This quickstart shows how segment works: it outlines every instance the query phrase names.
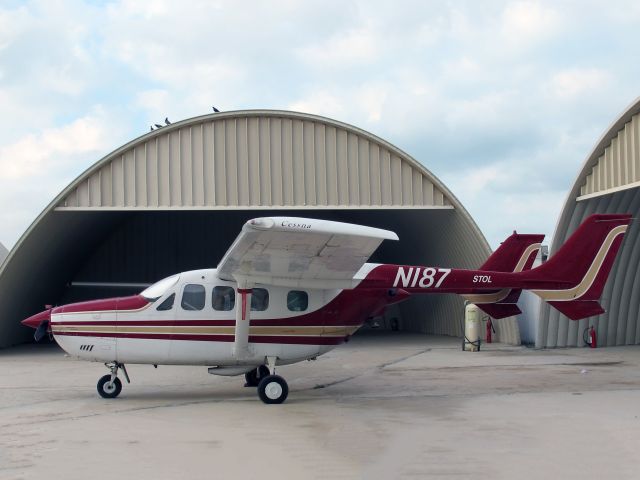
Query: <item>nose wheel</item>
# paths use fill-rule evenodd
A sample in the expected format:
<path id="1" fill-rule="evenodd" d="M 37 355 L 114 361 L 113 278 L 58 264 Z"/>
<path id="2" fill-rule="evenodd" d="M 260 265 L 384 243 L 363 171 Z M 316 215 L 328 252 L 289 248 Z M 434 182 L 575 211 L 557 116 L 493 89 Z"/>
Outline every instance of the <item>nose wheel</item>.
<path id="1" fill-rule="evenodd" d="M 122 383 L 119 378 L 112 379 L 112 375 L 108 374 L 100 378 L 97 384 L 97 390 L 101 397 L 106 398 L 113 398 L 117 397 L 120 393 L 122 389 Z"/>
<path id="2" fill-rule="evenodd" d="M 117 376 L 119 368 L 122 370 L 128 383 L 130 383 L 130 380 L 124 364 L 114 362 L 109 363 L 105 363 L 105 366 L 112 372 L 100 378 L 97 384 L 97 390 L 100 396 L 104 398 L 116 398 L 121 393 L 122 387 L 122 383 Z"/>

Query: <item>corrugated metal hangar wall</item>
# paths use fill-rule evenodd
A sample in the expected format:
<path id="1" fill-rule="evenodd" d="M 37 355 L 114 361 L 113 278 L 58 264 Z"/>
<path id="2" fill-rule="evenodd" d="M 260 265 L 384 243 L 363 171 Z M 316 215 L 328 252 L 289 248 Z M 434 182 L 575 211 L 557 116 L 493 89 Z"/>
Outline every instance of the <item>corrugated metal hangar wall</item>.
<path id="1" fill-rule="evenodd" d="M 576 322 L 572 321 L 546 304 L 541 304 L 536 347 L 583 346 L 583 331 L 591 325 L 595 326 L 598 345 L 606 346 L 640 344 L 640 227 L 637 222 L 640 214 L 640 98 L 616 120 L 599 141 L 587 159 L 570 192 L 558 222 L 551 247 L 551 255 L 561 246 L 568 237 L 587 216 L 594 213 L 631 213 L 635 218 L 628 231 L 603 293 L 601 303 L 607 313 Z"/>
<path id="2" fill-rule="evenodd" d="M 384 244 L 371 261 L 476 267 L 491 253 L 486 240 L 462 205 L 434 175 L 401 150 L 363 130 L 326 118 L 284 111 L 239 111 L 208 115 L 178 122 L 142 136 L 97 162 L 64 190 L 35 221 L 12 250 L 0 271 L 0 347 L 28 340 L 32 332 L 18 324 L 20 320 L 42 309 L 44 304 L 58 304 L 77 299 L 131 293 L 137 284 L 150 283 L 178 271 L 215 266 L 248 218 L 281 214 L 333 219 L 395 230 L 402 241 Z M 455 295 L 436 295 L 410 299 L 396 313 L 403 329 L 459 336 L 463 302 Z"/>

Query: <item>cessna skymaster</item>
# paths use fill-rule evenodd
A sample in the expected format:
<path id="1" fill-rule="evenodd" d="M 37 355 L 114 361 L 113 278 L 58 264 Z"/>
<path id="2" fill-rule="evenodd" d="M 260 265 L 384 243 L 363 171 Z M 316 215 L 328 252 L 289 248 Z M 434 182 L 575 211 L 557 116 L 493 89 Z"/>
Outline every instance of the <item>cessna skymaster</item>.
<path id="1" fill-rule="evenodd" d="M 574 321 L 604 312 L 598 301 L 632 216 L 628 214 L 593 215 L 585 220 L 555 255 L 540 266 L 531 268 L 543 235 L 512 234 L 478 270 L 365 263 L 383 240 L 398 240 L 397 234 L 386 230 L 322 220 L 284 217 L 258 218 L 247 222 L 217 268 L 185 272 L 165 278 L 134 296 L 75 303 L 48 309 L 21 322 L 36 329 L 36 341 L 49 333 L 67 353 L 80 359 L 104 363 L 111 372 L 101 378 L 96 386 L 101 397 L 115 398 L 122 390 L 119 371 L 129 380 L 125 364 L 201 365 L 209 367 L 209 373 L 221 375 L 245 375 L 246 385 L 257 387 L 260 399 L 267 404 L 284 402 L 288 394 L 288 383 L 275 373 L 276 367 L 315 358 L 344 342 L 370 318 L 381 315 L 386 307 L 414 295 L 438 293 L 458 293 L 493 317 L 500 318 L 521 313 L 516 304 L 522 289 L 530 290 Z"/>

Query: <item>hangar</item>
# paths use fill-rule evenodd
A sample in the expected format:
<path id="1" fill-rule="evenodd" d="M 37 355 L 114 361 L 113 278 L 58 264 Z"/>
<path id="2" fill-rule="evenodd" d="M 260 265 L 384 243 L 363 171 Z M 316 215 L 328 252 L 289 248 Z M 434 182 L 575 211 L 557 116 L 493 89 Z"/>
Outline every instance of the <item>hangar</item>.
<path id="1" fill-rule="evenodd" d="M 637 220 L 640 213 L 640 98 L 633 102 L 605 132 L 587 158 L 570 191 L 558 221 L 550 250 L 551 254 L 558 250 L 574 229 L 589 215 L 595 213 L 631 213 L 636 220 L 631 224 L 603 292 L 601 303 L 606 312 L 601 315 L 574 322 L 546 304 L 540 304 L 535 345 L 539 347 L 583 346 L 583 332 L 592 324 L 596 331 L 598 345 L 606 346 L 640 344 L 640 227 Z"/>
<path id="2" fill-rule="evenodd" d="M 210 114 L 178 122 L 141 136 L 99 160 L 64 189 L 37 218 L 12 249 L 0 270 L 0 348 L 30 340 L 32 332 L 20 325 L 19 321 L 43 309 L 44 304 L 61 304 L 79 300 L 135 293 L 148 284 L 176 272 L 215 266 L 248 218 L 271 215 L 297 215 L 351 222 L 394 230 L 402 241 L 385 243 L 370 261 L 458 266 L 465 269 L 480 266 L 491 252 L 487 242 L 468 212 L 440 180 L 413 158 L 391 144 L 361 129 L 328 118 L 286 111 L 250 110 Z M 454 295 L 434 295 L 410 299 L 392 313 L 403 330 L 460 336 L 463 300 Z M 513 318 L 497 325 L 518 343 L 519 339 Z"/>

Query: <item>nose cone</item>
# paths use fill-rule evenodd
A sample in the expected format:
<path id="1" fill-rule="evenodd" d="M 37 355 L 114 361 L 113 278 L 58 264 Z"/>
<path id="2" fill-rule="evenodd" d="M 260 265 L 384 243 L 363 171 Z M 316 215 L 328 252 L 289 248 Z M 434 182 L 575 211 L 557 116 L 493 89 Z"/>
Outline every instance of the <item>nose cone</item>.
<path id="1" fill-rule="evenodd" d="M 51 308 L 41 312 L 30 317 L 29 317 L 21 322 L 24 325 L 32 328 L 37 329 L 43 321 L 50 321 L 50 316 Z"/>

